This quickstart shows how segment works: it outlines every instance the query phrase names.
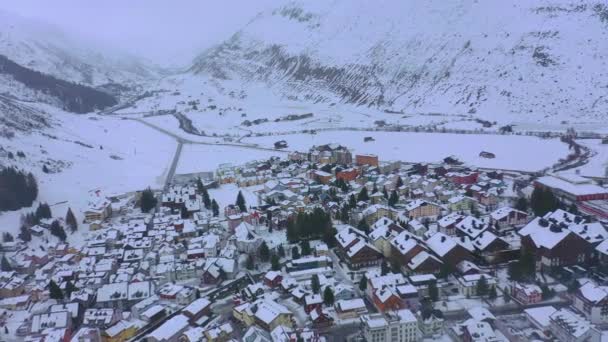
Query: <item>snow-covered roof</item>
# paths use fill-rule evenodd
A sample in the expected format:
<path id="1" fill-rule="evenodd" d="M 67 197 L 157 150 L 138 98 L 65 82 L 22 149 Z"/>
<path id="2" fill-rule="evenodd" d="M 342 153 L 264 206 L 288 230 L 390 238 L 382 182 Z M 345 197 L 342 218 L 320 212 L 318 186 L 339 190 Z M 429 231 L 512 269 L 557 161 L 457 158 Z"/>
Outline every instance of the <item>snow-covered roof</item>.
<path id="1" fill-rule="evenodd" d="M 589 331 L 592 327 L 591 323 L 581 316 L 566 308 L 562 308 L 549 316 L 550 321 L 554 322 L 568 331 L 570 335 L 577 338 L 582 336 Z"/>
<path id="2" fill-rule="evenodd" d="M 156 339 L 158 341 L 162 341 L 169 340 L 178 333 L 189 325 L 188 317 L 184 315 L 180 314 L 171 318 L 150 333 L 148 337 Z"/>

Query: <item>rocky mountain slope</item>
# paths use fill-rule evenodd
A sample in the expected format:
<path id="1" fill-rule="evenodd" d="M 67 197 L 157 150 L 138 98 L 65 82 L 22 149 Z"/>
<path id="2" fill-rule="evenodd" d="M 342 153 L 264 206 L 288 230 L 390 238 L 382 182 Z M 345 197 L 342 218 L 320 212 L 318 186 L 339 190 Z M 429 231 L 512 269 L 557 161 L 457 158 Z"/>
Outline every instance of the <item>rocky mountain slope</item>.
<path id="1" fill-rule="evenodd" d="M 418 1 L 383 0 L 370 2 L 365 1 L 334 0 L 330 1 L 293 3 L 269 12 L 261 13 L 228 40 L 202 53 L 194 62 L 190 70 L 193 74 L 220 82 L 231 80 L 242 83 L 245 90 L 252 84 L 263 84 L 283 97 L 308 102 L 340 102 L 410 113 L 425 112 L 472 114 L 488 118 L 509 117 L 516 121 L 532 117 L 547 120 L 605 120 L 608 111 L 606 42 L 608 38 L 608 5 L 597 0 L 485 1 L 472 0 L 444 1 L 440 0 Z"/>

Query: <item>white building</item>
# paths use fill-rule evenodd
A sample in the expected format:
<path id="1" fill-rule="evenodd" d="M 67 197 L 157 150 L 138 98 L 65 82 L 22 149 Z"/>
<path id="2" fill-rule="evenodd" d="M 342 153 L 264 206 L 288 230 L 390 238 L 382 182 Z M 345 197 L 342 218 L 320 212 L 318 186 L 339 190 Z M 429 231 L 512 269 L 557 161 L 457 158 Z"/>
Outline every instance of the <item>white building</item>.
<path id="1" fill-rule="evenodd" d="M 418 326 L 417 319 L 410 310 L 404 309 L 398 311 L 381 314 L 362 315 L 361 319 L 363 327 L 363 332 L 365 339 L 369 342 L 401 342 L 418 341 L 421 336 Z"/>

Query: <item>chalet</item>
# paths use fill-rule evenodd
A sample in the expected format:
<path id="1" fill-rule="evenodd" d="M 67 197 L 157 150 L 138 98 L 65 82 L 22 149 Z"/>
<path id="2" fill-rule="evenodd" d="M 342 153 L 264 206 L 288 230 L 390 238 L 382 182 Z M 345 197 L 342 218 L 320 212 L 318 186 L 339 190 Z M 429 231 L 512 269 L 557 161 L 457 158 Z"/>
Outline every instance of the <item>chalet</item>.
<path id="1" fill-rule="evenodd" d="M 599 286 L 592 281 L 588 281 L 577 290 L 573 297 L 573 305 L 579 312 L 583 313 L 590 322 L 596 324 L 603 324 L 608 322 L 608 286 Z"/>
<path id="2" fill-rule="evenodd" d="M 403 231 L 393 239 L 390 243 L 392 249 L 390 255 L 392 260 L 396 260 L 398 264 L 402 265 L 406 265 L 417 255 L 422 252 L 426 250 L 426 249 L 417 237 L 406 231 Z"/>
<path id="3" fill-rule="evenodd" d="M 490 221 L 491 225 L 495 227 L 504 228 L 510 226 L 520 226 L 525 225 L 528 221 L 528 214 L 524 212 L 508 207 L 504 207 L 494 210 L 490 215 Z"/>
<path id="4" fill-rule="evenodd" d="M 204 316 L 209 316 L 211 313 L 211 302 L 206 298 L 199 298 L 192 302 L 182 310 L 182 314 L 184 314 L 189 320 L 192 323 L 196 322 Z"/>
<path id="5" fill-rule="evenodd" d="M 468 240 L 464 237 L 460 238 L 453 238 L 441 233 L 436 233 L 425 241 L 430 250 L 438 256 L 443 262 L 454 266 L 464 260 L 471 260 L 472 258 L 471 252 L 474 247 L 467 245 Z"/>
<path id="6" fill-rule="evenodd" d="M 488 274 L 473 274 L 471 275 L 467 275 L 457 278 L 459 283 L 460 293 L 467 296 L 478 296 L 477 289 L 477 285 L 479 281 L 482 276 L 486 280 L 488 285 L 488 289 L 496 288 L 497 282 L 495 278 Z"/>
<path id="7" fill-rule="evenodd" d="M 439 233 L 440 232 L 447 235 L 452 236 L 456 235 L 456 224 L 460 222 L 465 217 L 455 212 L 454 212 L 443 217 L 437 221 Z"/>
<path id="8" fill-rule="evenodd" d="M 170 318 L 155 329 L 150 332 L 146 337 L 146 341 L 152 342 L 177 341 L 178 337 L 189 327 L 189 321 L 187 316 L 180 314 Z"/>
<path id="9" fill-rule="evenodd" d="M 420 274 L 439 273 L 443 262 L 434 256 L 425 251 L 422 251 L 412 258 L 407 264 L 408 271 L 412 274 Z"/>
<path id="10" fill-rule="evenodd" d="M 336 251 L 339 256 L 343 260 L 352 268 L 356 269 L 362 267 L 379 265 L 382 259 L 382 253 L 375 247 L 366 241 L 365 234 L 354 228 L 349 226 L 344 226 L 336 235 L 336 239 L 338 243 Z"/>
<path id="11" fill-rule="evenodd" d="M 334 306 L 339 317 L 342 319 L 354 318 L 366 313 L 367 313 L 367 308 L 364 301 L 360 298 L 345 300 L 337 300 Z"/>
<path id="12" fill-rule="evenodd" d="M 523 305 L 527 305 L 537 303 L 542 301 L 542 290 L 539 286 L 532 284 L 523 284 L 518 282 L 514 282 L 511 287 L 511 294 L 512 298 Z"/>
<path id="13" fill-rule="evenodd" d="M 560 341 L 600 341 L 600 331 L 593 326 L 590 322 L 583 317 L 566 308 L 561 309 L 556 311 L 549 316 L 549 326 L 548 330 Z"/>
<path id="14" fill-rule="evenodd" d="M 472 239 L 476 238 L 486 230 L 489 228 L 488 222 L 486 220 L 478 219 L 472 216 L 467 216 L 455 225 L 456 231 L 457 236 L 467 236 Z"/>
<path id="15" fill-rule="evenodd" d="M 398 294 L 395 288 L 387 286 L 381 288 L 374 291 L 372 297 L 372 301 L 374 305 L 380 312 L 384 312 L 402 309 L 404 305 L 402 300 Z"/>
<path id="16" fill-rule="evenodd" d="M 521 236 L 522 250 L 531 252 L 535 256 L 538 267 L 553 267 L 573 265 L 586 262 L 593 255 L 593 250 L 587 241 L 568 229 L 568 224 L 549 219 L 552 213 L 548 213 L 544 218 L 537 217 L 517 232 Z"/>
<path id="17" fill-rule="evenodd" d="M 283 280 L 283 277 L 280 272 L 274 271 L 270 271 L 265 274 L 265 275 L 263 279 L 264 285 L 265 285 L 271 288 L 275 288 L 281 285 L 281 281 Z"/>
<path id="18" fill-rule="evenodd" d="M 322 328 L 326 328 L 332 325 L 334 320 L 330 315 L 328 311 L 327 311 L 321 307 L 317 307 L 316 309 L 312 310 L 309 314 L 312 324 L 313 328 L 317 329 Z"/>
<path id="19" fill-rule="evenodd" d="M 506 261 L 504 259 L 508 257 L 507 255 L 501 255 L 503 252 L 508 251 L 510 247 L 509 243 L 502 238 L 497 236 L 489 230 L 486 230 L 478 235 L 473 241 L 473 245 L 478 254 L 484 258 L 486 262 L 490 263 Z"/>

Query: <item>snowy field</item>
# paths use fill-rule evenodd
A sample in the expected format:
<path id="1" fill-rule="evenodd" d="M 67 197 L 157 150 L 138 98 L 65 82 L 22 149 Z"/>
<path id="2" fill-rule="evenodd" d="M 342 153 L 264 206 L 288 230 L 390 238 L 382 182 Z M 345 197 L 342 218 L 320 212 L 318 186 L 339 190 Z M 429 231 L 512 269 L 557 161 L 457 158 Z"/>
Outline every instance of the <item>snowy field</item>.
<path id="1" fill-rule="evenodd" d="M 240 188 L 235 184 L 229 183 L 214 189 L 209 189 L 209 194 L 212 199 L 215 199 L 221 209 L 231 204 L 235 204 L 237 196 L 239 191 L 241 191 L 245 199 L 247 206 L 255 206 L 259 205 L 258 200 L 257 194 L 254 192 L 262 189 L 264 185 L 259 185 L 255 186 Z M 223 214 L 222 209 L 219 214 Z"/>
<path id="2" fill-rule="evenodd" d="M 337 143 L 345 145 L 354 150 L 354 153 L 369 154 L 377 154 L 381 160 L 397 160 L 413 162 L 437 162 L 450 155 L 454 155 L 464 162 L 479 167 L 532 171 L 540 170 L 551 165 L 567 154 L 567 146 L 556 139 L 541 139 L 536 137 L 526 136 L 494 135 L 485 134 L 477 135 L 470 135 L 430 133 L 381 132 L 360 131 L 328 131 L 315 134 L 304 134 L 282 135 L 245 138 L 243 142 L 257 144 L 261 146 L 270 147 L 277 141 L 283 139 L 287 141 L 289 150 L 306 151 L 310 146 L 331 143 Z M 487 151 L 495 154 L 497 158 L 489 159 L 479 157 L 480 151 Z M 363 139 L 368 136 L 373 137 L 375 141 L 365 143 Z"/>
<path id="3" fill-rule="evenodd" d="M 68 207 L 72 208 L 80 222 L 88 202 L 88 191 L 95 189 L 101 189 L 107 194 L 128 192 L 142 189 L 146 187 L 158 188 L 162 187 L 177 144 L 174 139 L 138 122 L 105 117 L 68 114 L 54 110 L 53 117 L 59 125 L 47 131 L 58 139 L 50 139 L 37 133 L 16 137 L 12 140 L 1 140 L 0 143 L 9 151 L 24 151 L 27 157 L 23 160 L 18 160 L 15 164 L 35 174 L 39 187 L 39 201 L 50 203 L 54 216 L 64 217 Z M 2 231 L 17 232 L 21 213 L 31 211 L 36 208 L 0 213 L 0 226 Z M 54 166 L 49 166 L 51 173 L 42 173 L 42 164 L 48 161 L 57 166 L 63 163 L 55 173 Z M 78 141 L 91 147 L 84 146 L 73 141 Z"/>
<path id="4" fill-rule="evenodd" d="M 179 162 L 176 170 L 176 174 L 182 174 L 198 172 L 215 171 L 220 164 L 229 163 L 236 166 L 241 165 L 254 160 L 265 160 L 273 156 L 282 157 L 286 157 L 287 153 L 279 151 L 273 151 L 259 150 L 248 148 L 234 146 L 210 145 L 186 144 L 183 147 Z"/>
<path id="5" fill-rule="evenodd" d="M 582 176 L 595 177 L 604 177 L 608 176 L 608 144 L 602 144 L 600 139 L 583 139 L 576 141 L 579 143 L 589 148 L 597 153 L 595 156 L 590 159 L 588 163 L 578 168 L 577 168 Z"/>

